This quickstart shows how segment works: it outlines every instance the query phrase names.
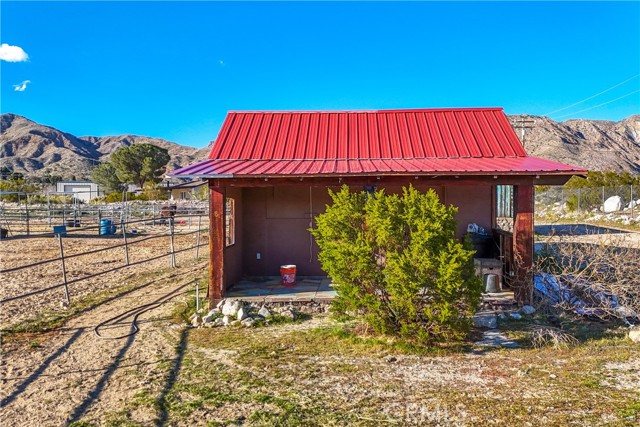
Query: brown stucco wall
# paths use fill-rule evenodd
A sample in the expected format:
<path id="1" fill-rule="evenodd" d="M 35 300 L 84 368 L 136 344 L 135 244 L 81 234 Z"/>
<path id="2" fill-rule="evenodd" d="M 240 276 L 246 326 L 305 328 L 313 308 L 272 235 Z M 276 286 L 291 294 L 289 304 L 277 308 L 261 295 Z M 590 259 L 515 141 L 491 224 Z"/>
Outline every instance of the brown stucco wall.
<path id="1" fill-rule="evenodd" d="M 286 264 L 296 264 L 299 275 L 315 276 L 326 275 L 322 270 L 317 258 L 318 249 L 308 230 L 311 225 L 310 212 L 313 217 L 324 212 L 325 208 L 331 201 L 326 187 L 287 187 L 227 188 L 227 196 L 236 198 L 236 245 L 225 249 L 225 283 L 230 284 L 236 282 L 242 275 L 253 276 L 269 276 L 278 275 L 280 266 Z M 472 186 L 456 185 L 441 187 L 433 187 L 443 202 L 459 207 L 457 218 L 458 222 L 458 238 L 466 232 L 467 224 L 474 222 L 490 231 L 492 222 L 492 185 L 479 185 Z M 401 192 L 402 186 L 385 187 L 388 194 Z M 415 186 L 421 191 L 427 191 L 430 187 L 422 182 Z M 256 259 L 259 252 L 261 259 Z"/>
<path id="2" fill-rule="evenodd" d="M 478 184 L 473 186 L 465 185 L 451 185 L 445 187 L 444 196 L 444 202 L 447 206 L 452 205 L 458 207 L 458 213 L 456 219 L 458 223 L 457 228 L 457 235 L 460 239 L 466 231 L 468 223 L 475 223 L 484 228 L 490 233 L 492 226 L 493 198 L 493 186 L 486 184 Z"/>
<path id="3" fill-rule="evenodd" d="M 224 252 L 224 283 L 226 288 L 239 281 L 243 274 L 243 253 L 244 221 L 243 188 L 232 188 L 225 189 L 225 196 L 234 199 L 235 209 L 235 244 L 225 247 Z"/>
<path id="4" fill-rule="evenodd" d="M 295 264 L 299 275 L 325 275 L 317 259 L 318 249 L 310 234 L 311 218 L 323 212 L 330 199 L 326 188 L 314 187 L 268 187 L 264 188 L 244 188 L 244 225 L 245 229 L 243 258 L 244 272 L 248 276 L 279 275 L 280 266 L 286 264 Z M 260 260 L 256 258 L 260 252 Z"/>
<path id="5" fill-rule="evenodd" d="M 265 276 L 278 275 L 280 266 L 286 264 L 296 264 L 299 275 L 326 275 L 317 259 L 318 249 L 308 230 L 311 226 L 310 211 L 313 217 L 325 211 L 325 205 L 332 203 L 326 187 L 262 187 L 262 188 L 243 188 L 244 209 L 243 224 L 244 228 L 242 265 L 243 273 L 249 276 Z M 400 192 L 402 186 L 385 188 L 388 193 Z M 434 188 L 442 200 L 444 193 L 444 188 Z M 426 191 L 429 187 L 424 184 L 417 187 L 420 191 Z M 261 259 L 256 259 L 259 252 Z"/>

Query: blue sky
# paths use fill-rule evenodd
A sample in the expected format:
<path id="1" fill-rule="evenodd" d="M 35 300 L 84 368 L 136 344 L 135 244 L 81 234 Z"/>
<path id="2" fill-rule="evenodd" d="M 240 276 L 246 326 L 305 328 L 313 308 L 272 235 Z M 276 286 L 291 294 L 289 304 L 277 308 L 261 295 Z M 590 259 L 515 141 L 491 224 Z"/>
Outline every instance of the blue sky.
<path id="1" fill-rule="evenodd" d="M 550 116 L 555 119 L 583 118 L 617 120 L 640 112 L 640 2 L 554 2 L 461 2 L 445 3 L 321 2 L 242 3 L 232 2 L 0 2 L 1 20 L 0 43 L 22 48 L 29 58 L 21 62 L 0 61 L 1 111 L 16 113 L 76 135 L 112 135 L 130 133 L 164 138 L 200 148 L 215 138 L 228 110 L 384 109 L 481 106 L 503 106 L 508 114 L 546 114 L 562 108 Z M 607 92 L 567 109 L 561 109 L 612 87 Z"/>

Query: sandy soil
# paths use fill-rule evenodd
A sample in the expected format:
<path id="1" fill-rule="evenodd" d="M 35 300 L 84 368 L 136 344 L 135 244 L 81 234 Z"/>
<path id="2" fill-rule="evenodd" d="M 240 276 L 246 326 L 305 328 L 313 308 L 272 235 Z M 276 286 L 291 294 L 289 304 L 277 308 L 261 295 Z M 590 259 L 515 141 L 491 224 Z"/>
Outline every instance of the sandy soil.
<path id="1" fill-rule="evenodd" d="M 128 235 L 130 266 L 125 267 L 125 247 L 119 247 L 92 254 L 82 255 L 65 260 L 65 269 L 68 282 L 102 272 L 108 273 L 69 284 L 70 297 L 72 301 L 87 294 L 123 284 L 126 278 L 136 272 L 156 270 L 170 267 L 170 238 L 165 227 L 149 230 L 146 234 Z M 0 268 L 5 269 L 27 265 L 43 260 L 54 259 L 50 263 L 29 267 L 14 271 L 2 273 L 1 298 L 4 299 L 63 283 L 58 239 L 54 237 L 33 237 L 3 240 L 0 244 Z M 2 304 L 0 311 L 0 327 L 6 328 L 45 310 L 63 310 L 62 304 L 65 300 L 64 288 L 60 287 L 46 292 Z M 98 249 L 109 248 L 123 243 L 122 236 L 70 235 L 63 239 L 63 249 L 65 257 Z M 174 242 L 176 251 L 183 249 L 194 247 L 197 239 L 195 234 L 175 235 Z M 176 260 L 178 264 L 186 262 L 195 258 L 195 249 L 176 254 Z M 200 245 L 207 244 L 208 235 L 203 231 L 200 238 Z M 200 257 L 206 256 L 207 246 L 200 247 Z M 164 254 L 168 254 L 150 262 L 139 262 Z M 141 242 L 151 236 L 157 237 Z M 176 232 L 189 232 L 184 229 Z"/>
<path id="2" fill-rule="evenodd" d="M 184 292 L 192 288 L 193 278 L 206 268 L 206 262 L 201 261 L 170 270 L 154 277 L 143 287 L 122 297 L 106 302 L 70 321 L 61 329 L 46 336 L 40 335 L 29 343 L 22 341 L 3 342 L 0 371 L 2 404 L 0 411 L 0 424 L 7 426 L 62 426 L 84 417 L 101 419 L 101 414 L 116 411 L 133 398 L 137 391 L 154 380 L 168 375 L 183 326 L 172 326 L 166 318 L 174 302 L 186 299 Z M 130 334 L 132 322 L 137 315 L 140 332 L 118 339 L 108 339 Z M 156 418 L 156 413 L 136 414 L 138 420 L 151 422 Z M 98 330 L 102 338 L 96 335 L 94 327 L 106 321 L 105 325 Z M 166 302 L 168 303 L 141 307 L 145 304 Z"/>

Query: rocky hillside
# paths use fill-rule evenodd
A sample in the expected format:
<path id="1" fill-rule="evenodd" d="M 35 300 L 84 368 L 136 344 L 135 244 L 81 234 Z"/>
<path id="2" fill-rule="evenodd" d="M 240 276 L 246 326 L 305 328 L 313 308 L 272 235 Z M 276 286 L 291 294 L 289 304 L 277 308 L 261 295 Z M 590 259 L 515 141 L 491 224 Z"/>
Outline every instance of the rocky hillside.
<path id="1" fill-rule="evenodd" d="M 522 132 L 517 123 L 523 120 L 534 122 L 525 124 L 531 128 L 526 129 L 524 140 L 525 148 L 530 155 L 583 167 L 588 169 L 601 171 L 612 170 L 621 172 L 640 173 L 640 115 L 634 115 L 618 122 L 580 119 L 555 122 L 547 117 L 535 116 L 509 116 L 519 138 Z"/>
<path id="2" fill-rule="evenodd" d="M 50 127 L 41 125 L 21 116 L 8 113 L 1 116 L 0 153 L 0 166 L 6 166 L 26 175 L 42 175 L 46 173 L 65 177 L 88 178 L 93 167 L 99 163 L 108 159 L 111 153 L 119 148 L 137 143 L 150 143 L 167 149 L 171 157 L 167 169 L 171 170 L 205 157 L 202 150 L 173 143 L 162 139 L 132 135 L 125 135 L 101 137 L 77 137 Z"/>
<path id="3" fill-rule="evenodd" d="M 1 115 L 0 153 L 0 166 L 9 166 L 15 171 L 31 175 L 42 175 L 48 173 L 65 177 L 88 177 L 93 166 L 108 159 L 109 155 L 119 148 L 137 143 L 151 143 L 167 149 L 171 157 L 168 169 L 170 170 L 207 157 L 210 147 L 199 149 L 179 145 L 162 139 L 131 135 L 96 137 L 91 136 L 79 137 L 34 122 L 18 115 L 8 113 Z M 640 115 L 631 116 L 619 122 L 587 120 L 570 120 L 563 122 L 555 122 L 545 116 L 509 116 L 519 137 L 521 133 L 518 123 L 523 120 L 528 121 L 524 141 L 527 152 L 532 155 L 600 171 L 610 170 L 640 173 Z"/>

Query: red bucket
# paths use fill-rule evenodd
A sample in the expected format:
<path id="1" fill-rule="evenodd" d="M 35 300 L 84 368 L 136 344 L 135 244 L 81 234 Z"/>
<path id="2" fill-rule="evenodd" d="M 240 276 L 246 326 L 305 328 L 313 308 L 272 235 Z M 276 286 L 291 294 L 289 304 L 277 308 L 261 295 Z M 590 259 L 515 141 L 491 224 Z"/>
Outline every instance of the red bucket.
<path id="1" fill-rule="evenodd" d="M 284 265 L 280 267 L 281 281 L 282 286 L 296 286 L 296 265 Z"/>

